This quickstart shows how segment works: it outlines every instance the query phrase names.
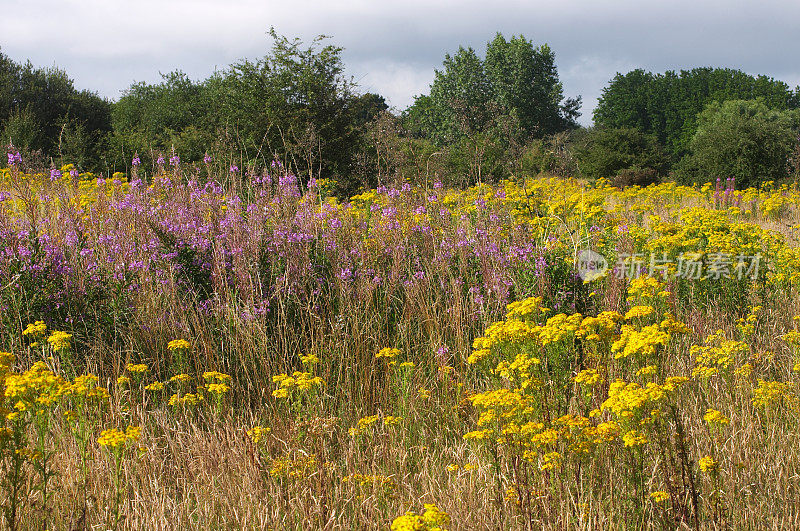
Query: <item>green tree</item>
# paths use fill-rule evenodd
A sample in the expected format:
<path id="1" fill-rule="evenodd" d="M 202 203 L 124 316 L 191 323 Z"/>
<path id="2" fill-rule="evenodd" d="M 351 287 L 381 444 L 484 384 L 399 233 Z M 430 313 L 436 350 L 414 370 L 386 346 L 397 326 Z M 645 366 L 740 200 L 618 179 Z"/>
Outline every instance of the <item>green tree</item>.
<path id="1" fill-rule="evenodd" d="M 461 142 L 462 138 L 476 135 L 494 137 L 506 143 L 536 138 L 575 127 L 575 120 L 579 115 L 580 99 L 565 99 L 555 64 L 555 55 L 546 44 L 536 47 L 523 36 L 507 39 L 498 33 L 494 40 L 487 44 L 486 59 L 482 60 L 472 48 L 461 47 L 454 56 L 446 55 L 441 70 L 437 70 L 428 95 L 418 96 L 412 106 L 404 113 L 409 129 L 416 134 L 422 134 L 441 146 Z M 516 127 L 504 127 L 511 122 Z M 507 137 L 512 131 L 514 138 Z"/>
<path id="2" fill-rule="evenodd" d="M 789 171 L 787 162 L 794 148 L 800 122 L 800 112 L 796 110 L 781 111 L 772 109 L 762 100 L 728 100 L 723 103 L 711 102 L 698 117 L 698 128 L 691 141 L 691 154 L 682 165 L 685 178 L 736 177 L 737 187 L 756 186 L 765 180 L 777 180 L 787 177 Z"/>
<path id="3" fill-rule="evenodd" d="M 243 61 L 234 65 L 225 73 L 223 85 L 225 92 L 222 109 L 237 128 L 243 147 L 252 156 L 273 152 L 299 173 L 331 176 L 348 174 L 360 134 L 352 125 L 353 116 L 350 109 L 355 99 L 354 83 L 343 75 L 344 67 L 341 58 L 342 48 L 330 44 L 321 45 L 327 37 L 319 36 L 306 46 L 298 39 L 291 40 L 276 33 L 273 28 L 270 33 L 274 41 L 271 53 L 257 61 Z"/>
<path id="4" fill-rule="evenodd" d="M 781 110 L 800 107 L 800 88 L 793 91 L 784 83 L 765 76 L 752 76 L 738 70 L 718 68 L 697 68 L 678 72 L 670 71 L 658 75 L 638 69 L 623 75 L 618 73 L 604 89 L 594 112 L 594 122 L 596 126 L 610 128 L 636 128 L 645 133 L 655 135 L 658 140 L 676 160 L 688 152 L 690 143 L 698 126 L 698 114 L 711 102 L 721 102 L 733 99 L 752 99 L 761 98 L 769 108 Z"/>
<path id="5" fill-rule="evenodd" d="M 652 170 L 657 175 L 663 175 L 668 167 L 668 158 L 659 145 L 655 136 L 646 134 L 635 128 L 597 128 L 588 131 L 575 150 L 578 167 L 582 175 L 592 178 L 611 178 L 617 176 L 622 170 Z"/>
<path id="6" fill-rule="evenodd" d="M 84 143 L 82 163 L 96 169 L 101 167 L 100 156 L 107 136 L 111 131 L 111 103 L 89 91 L 78 91 L 65 71 L 54 67 L 44 69 L 35 67 L 29 61 L 21 66 L 0 52 L 0 129 L 3 133 L 3 141 L 13 140 L 18 148 L 41 151 L 46 157 L 61 158 L 65 135 L 79 135 Z M 61 162 L 75 162 L 71 160 L 57 160 Z"/>
<path id="7" fill-rule="evenodd" d="M 537 138 L 576 127 L 576 120 L 579 115 L 580 98 L 564 98 L 563 87 L 558 77 L 554 53 L 547 44 L 536 47 L 521 35 L 507 40 L 499 32 L 493 40 L 487 45 L 486 58 L 484 63 L 487 77 L 490 83 L 495 100 L 500 106 L 516 116 L 526 136 Z"/>

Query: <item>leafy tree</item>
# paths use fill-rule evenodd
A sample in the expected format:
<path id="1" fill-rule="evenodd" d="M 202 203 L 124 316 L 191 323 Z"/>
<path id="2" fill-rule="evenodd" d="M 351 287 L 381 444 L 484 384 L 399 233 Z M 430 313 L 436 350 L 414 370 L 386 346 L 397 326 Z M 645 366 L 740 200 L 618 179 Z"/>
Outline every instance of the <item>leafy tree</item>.
<path id="1" fill-rule="evenodd" d="M 555 55 L 547 44 L 536 47 L 521 35 L 507 40 L 500 33 L 487 45 L 486 58 L 484 63 L 487 77 L 492 87 L 495 101 L 517 117 L 526 136 L 539 138 L 551 134 L 578 126 L 575 121 L 579 115 L 580 98 L 569 98 L 565 100 L 555 64 Z"/>
<path id="2" fill-rule="evenodd" d="M 266 166 L 276 157 L 298 174 L 331 177 L 338 176 L 348 191 L 357 188 L 359 183 L 344 181 L 344 176 L 351 175 L 355 158 L 365 134 L 365 126 L 387 107 L 383 98 L 376 94 L 356 95 L 354 82 L 344 76 L 340 47 L 323 43 L 328 38 L 320 35 L 307 45 L 298 39 L 289 39 L 271 30 L 273 42 L 270 52 L 256 60 L 242 60 L 200 82 L 194 82 L 181 72 L 168 73 L 159 85 L 133 84 L 114 109 L 115 150 L 119 156 L 124 151 L 127 165 L 134 151 L 156 154 L 174 146 L 186 162 L 203 159 L 204 148 L 212 151 L 218 144 L 221 157 L 236 151 L 245 165 Z"/>
<path id="3" fill-rule="evenodd" d="M 350 106 L 352 115 L 352 127 L 359 130 L 372 122 L 383 112 L 388 110 L 388 106 L 383 96 L 372 93 L 366 93 L 354 98 Z"/>
<path id="4" fill-rule="evenodd" d="M 145 167 L 153 165 L 159 154 L 169 152 L 174 147 L 185 162 L 200 160 L 214 141 L 217 119 L 212 90 L 208 90 L 214 78 L 201 82 L 194 82 L 180 70 L 163 75 L 160 83 L 151 85 L 142 82 L 133 84 L 114 106 L 112 114 L 114 133 L 112 149 L 119 169 L 127 168 L 135 152 L 139 154 Z"/>
<path id="5" fill-rule="evenodd" d="M 481 60 L 472 48 L 460 48 L 454 56 L 446 55 L 441 70 L 436 71 L 429 95 L 418 96 L 411 108 L 404 113 L 410 130 L 416 134 L 426 136 L 441 146 L 458 142 L 471 135 L 496 137 L 505 142 L 537 138 L 577 126 L 575 120 L 579 114 L 580 99 L 564 99 L 562 86 L 558 78 L 553 51 L 546 45 L 536 47 L 522 35 L 506 40 L 500 33 L 487 45 L 486 60 Z M 512 128 L 504 127 L 504 123 L 515 123 L 517 127 Z M 513 128 L 515 138 L 507 137 Z"/>
<path id="6" fill-rule="evenodd" d="M 610 128 L 636 128 L 645 133 L 654 134 L 658 140 L 676 160 L 688 152 L 690 143 L 698 126 L 698 114 L 711 102 L 721 102 L 733 99 L 752 99 L 761 98 L 769 108 L 781 110 L 800 107 L 800 88 L 793 91 L 784 83 L 765 76 L 751 76 L 738 70 L 718 68 L 697 68 L 678 72 L 670 71 L 661 74 L 655 74 L 638 69 L 623 75 L 618 73 L 604 89 L 594 113 L 595 126 Z"/>
<path id="7" fill-rule="evenodd" d="M 21 66 L 0 52 L 0 129 L 3 133 L 3 142 L 13 141 L 19 148 L 41 151 L 46 156 L 58 159 L 62 155 L 65 135 L 69 141 L 77 134 L 84 141 L 82 163 L 96 168 L 100 167 L 100 156 L 106 137 L 111 132 L 111 103 L 89 91 L 79 91 L 74 87 L 73 82 L 63 70 L 54 67 L 44 69 L 35 67 L 29 62 Z"/>
<path id="8" fill-rule="evenodd" d="M 491 85 L 484 71 L 482 62 L 473 49 L 460 47 L 458 52 L 453 56 L 447 54 L 443 62 L 443 70 L 436 70 L 434 81 L 431 87 L 429 99 L 423 101 L 430 104 L 426 112 L 421 112 L 422 124 L 430 138 L 440 144 L 450 143 L 462 137 L 466 131 L 484 131 L 490 123 L 489 104 L 494 98 Z"/>
<path id="9" fill-rule="evenodd" d="M 691 141 L 691 154 L 681 166 L 685 178 L 735 177 L 738 187 L 756 186 L 765 180 L 778 180 L 788 176 L 788 160 L 794 148 L 800 122 L 800 110 L 777 111 L 772 109 L 762 100 L 728 100 L 723 103 L 711 102 L 698 117 L 698 128 Z"/>
<path id="10" fill-rule="evenodd" d="M 353 83 L 343 75 L 342 48 L 332 45 L 321 45 L 327 37 L 319 36 L 307 47 L 298 39 L 290 40 L 271 30 L 274 43 L 270 54 L 255 62 L 246 60 L 234 65 L 225 73 L 222 85 L 224 92 L 222 110 L 236 128 L 243 147 L 251 157 L 273 152 L 299 172 L 331 176 L 347 174 L 359 140 L 358 132 L 353 129 L 351 107 L 355 98 Z"/>
<path id="11" fill-rule="evenodd" d="M 587 132 L 575 151 L 577 161 L 580 172 L 585 176 L 592 178 L 611 178 L 619 174 L 622 170 L 635 169 L 639 170 L 652 169 L 656 175 L 664 175 L 668 165 L 668 158 L 661 148 L 653 135 L 648 135 L 635 128 L 613 128 L 607 129 L 597 128 Z"/>

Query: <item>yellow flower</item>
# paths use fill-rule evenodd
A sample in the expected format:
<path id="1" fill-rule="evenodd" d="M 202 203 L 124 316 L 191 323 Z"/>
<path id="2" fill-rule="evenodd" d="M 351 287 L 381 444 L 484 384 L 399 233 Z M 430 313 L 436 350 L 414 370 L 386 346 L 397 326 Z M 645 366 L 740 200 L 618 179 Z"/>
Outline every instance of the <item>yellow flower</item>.
<path id="1" fill-rule="evenodd" d="M 176 393 L 171 396 L 169 401 L 169 405 L 174 407 L 183 406 L 195 406 L 202 402 L 203 402 L 203 396 L 199 393 L 195 394 L 191 393 L 188 393 L 182 396 Z"/>
<path id="2" fill-rule="evenodd" d="M 37 321 L 32 324 L 28 324 L 26 328 L 22 332 L 23 336 L 30 336 L 35 337 L 43 335 L 46 332 L 47 328 L 46 324 L 42 321 Z"/>
<path id="3" fill-rule="evenodd" d="M 707 473 L 715 471 L 718 467 L 718 463 L 710 456 L 704 456 L 699 461 L 699 465 L 702 471 Z"/>
<path id="4" fill-rule="evenodd" d="M 52 347 L 53 351 L 58 352 L 69 349 L 71 343 L 72 335 L 68 333 L 61 331 L 54 331 L 47 340 Z"/>
<path id="5" fill-rule="evenodd" d="M 635 430 L 631 430 L 623 435 L 623 440 L 626 447 L 631 447 L 640 446 L 648 443 L 648 439 L 644 434 L 640 432 Z"/>
<path id="6" fill-rule="evenodd" d="M 636 372 L 637 376 L 643 376 L 645 377 L 654 375 L 657 371 L 657 367 L 653 365 L 651 366 L 643 367 Z"/>
<path id="7" fill-rule="evenodd" d="M 217 396 L 220 396 L 228 392 L 230 388 L 227 384 L 221 383 L 210 383 L 207 388 L 208 392 L 209 392 Z"/>
<path id="8" fill-rule="evenodd" d="M 403 421 L 403 417 L 397 416 L 386 416 L 384 419 L 384 425 L 387 426 L 394 426 L 399 424 Z"/>
<path id="9" fill-rule="evenodd" d="M 539 468 L 543 471 L 557 468 L 560 466 L 562 458 L 561 454 L 557 452 L 550 452 L 543 455 Z"/>
<path id="10" fill-rule="evenodd" d="M 146 385 L 144 389 L 148 391 L 159 391 L 163 390 L 164 386 L 164 382 L 156 382 Z"/>
<path id="11" fill-rule="evenodd" d="M 577 383 L 589 386 L 592 386 L 600 382 L 602 378 L 598 371 L 595 369 L 585 369 L 579 373 L 574 377 L 574 381 Z"/>
<path id="12" fill-rule="evenodd" d="M 273 391 L 272 394 L 273 397 L 282 399 L 287 398 L 289 397 L 287 389 L 283 388 L 280 388 Z"/>
<path id="13" fill-rule="evenodd" d="M 388 348 L 388 347 L 381 350 L 376 354 L 375 358 L 387 358 L 391 359 L 396 357 L 400 354 L 400 350 L 395 348 Z"/>
<path id="14" fill-rule="evenodd" d="M 222 383 L 228 382 L 231 380 L 231 376 L 227 374 L 216 371 L 208 371 L 203 373 L 203 378 L 207 381 L 215 380 Z"/>
<path id="15" fill-rule="evenodd" d="M 709 425 L 714 426 L 724 426 L 729 424 L 730 420 L 719 411 L 709 408 L 705 414 L 703 418 Z"/>
<path id="16" fill-rule="evenodd" d="M 126 445 L 130 442 L 138 440 L 140 436 L 141 431 L 140 427 L 130 426 L 124 431 L 113 428 L 102 431 L 97 443 L 104 447 L 115 449 Z"/>
<path id="17" fill-rule="evenodd" d="M 309 355 L 302 356 L 300 357 L 302 364 L 308 366 L 312 366 L 318 364 L 320 360 L 319 359 L 315 354 L 307 354 Z"/>
<path id="18" fill-rule="evenodd" d="M 259 445 L 263 439 L 272 429 L 268 427 L 255 426 L 246 432 L 247 434 L 254 444 Z"/>
<path id="19" fill-rule="evenodd" d="M 145 364 L 134 364 L 128 363 L 125 369 L 131 373 L 140 375 L 146 373 L 148 370 L 148 366 Z"/>
<path id="20" fill-rule="evenodd" d="M 655 491 L 651 493 L 650 492 L 650 497 L 657 503 L 661 503 L 669 499 L 670 497 L 668 493 L 664 491 Z"/>
<path id="21" fill-rule="evenodd" d="M 172 351 L 181 350 L 187 350 L 191 348 L 191 344 L 187 341 L 182 339 L 178 339 L 168 342 L 168 350 Z"/>
<path id="22" fill-rule="evenodd" d="M 651 306 L 634 306 L 625 314 L 624 319 L 627 320 L 631 320 L 637 318 L 644 318 L 649 316 L 653 314 L 656 310 Z"/>

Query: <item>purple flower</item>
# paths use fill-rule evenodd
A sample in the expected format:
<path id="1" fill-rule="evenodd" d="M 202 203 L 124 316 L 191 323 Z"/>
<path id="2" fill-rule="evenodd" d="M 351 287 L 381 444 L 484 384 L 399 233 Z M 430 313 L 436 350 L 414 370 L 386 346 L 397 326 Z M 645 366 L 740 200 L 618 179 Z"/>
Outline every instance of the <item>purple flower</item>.
<path id="1" fill-rule="evenodd" d="M 139 153 L 135 154 L 133 159 L 132 162 L 132 166 L 137 167 L 141 164 L 140 158 L 138 154 Z"/>
<path id="2" fill-rule="evenodd" d="M 50 177 L 51 181 L 57 180 L 61 178 L 62 176 L 60 170 L 53 168 L 52 168 L 50 172 Z"/>
<path id="3" fill-rule="evenodd" d="M 204 156 L 203 161 L 206 164 L 208 164 L 212 162 L 212 157 L 206 153 Z"/>
<path id="4" fill-rule="evenodd" d="M 71 177 L 77 179 L 79 176 L 79 174 L 78 170 L 73 168 L 73 169 L 70 170 L 70 175 Z"/>
<path id="5" fill-rule="evenodd" d="M 239 171 L 239 169 L 235 164 L 231 164 L 230 169 L 229 168 L 230 173 L 235 173 Z"/>
<path id="6" fill-rule="evenodd" d="M 177 155 L 173 155 L 170 159 L 170 165 L 173 166 L 178 166 L 180 163 L 180 157 Z"/>
<path id="7" fill-rule="evenodd" d="M 15 152 L 13 153 L 8 153 L 8 166 L 12 166 L 16 164 L 21 163 L 22 159 L 20 154 L 19 152 Z"/>
<path id="8" fill-rule="evenodd" d="M 163 166 L 165 162 L 163 155 L 160 155 L 157 160 L 156 163 L 161 166 Z"/>
<path id="9" fill-rule="evenodd" d="M 438 180 L 434 182 L 434 189 L 440 189 L 442 188 L 442 184 L 440 180 L 439 182 Z"/>

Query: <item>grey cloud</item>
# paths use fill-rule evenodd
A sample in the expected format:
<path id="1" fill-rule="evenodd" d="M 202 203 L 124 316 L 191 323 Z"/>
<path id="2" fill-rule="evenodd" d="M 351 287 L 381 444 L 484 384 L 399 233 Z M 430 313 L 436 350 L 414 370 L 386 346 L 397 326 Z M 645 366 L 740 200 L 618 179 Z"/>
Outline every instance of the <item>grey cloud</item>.
<path id="1" fill-rule="evenodd" d="M 29 58 L 38 65 L 57 65 L 67 70 L 80 88 L 89 88 L 115 99 L 132 81 L 158 81 L 158 73 L 181 69 L 194 78 L 202 78 L 240 58 L 262 56 L 271 44 L 265 32 L 272 25 L 282 34 L 310 39 L 319 34 L 333 35 L 332 43 L 343 46 L 348 71 L 364 89 L 384 94 L 397 109 L 411 104 L 413 95 L 425 92 L 445 54 L 455 52 L 459 45 L 472 46 L 481 54 L 497 30 L 507 35 L 521 33 L 539 43 L 547 42 L 553 49 L 567 96 L 583 95 L 583 124 L 589 124 L 597 96 L 616 72 L 639 67 L 656 72 L 700 66 L 725 66 L 770 75 L 793 85 L 800 83 L 800 69 L 795 67 L 792 52 L 800 48 L 800 34 L 795 27 L 800 15 L 800 4 L 787 0 L 773 0 L 759 3 L 739 1 L 687 1 L 636 2 L 625 0 L 544 2 L 540 1 L 460 2 L 413 1 L 390 3 L 361 0 L 345 2 L 289 2 L 192 0 L 127 2 L 119 0 L 4 0 L 4 16 L 0 20 L 1 50 L 19 61 Z"/>

